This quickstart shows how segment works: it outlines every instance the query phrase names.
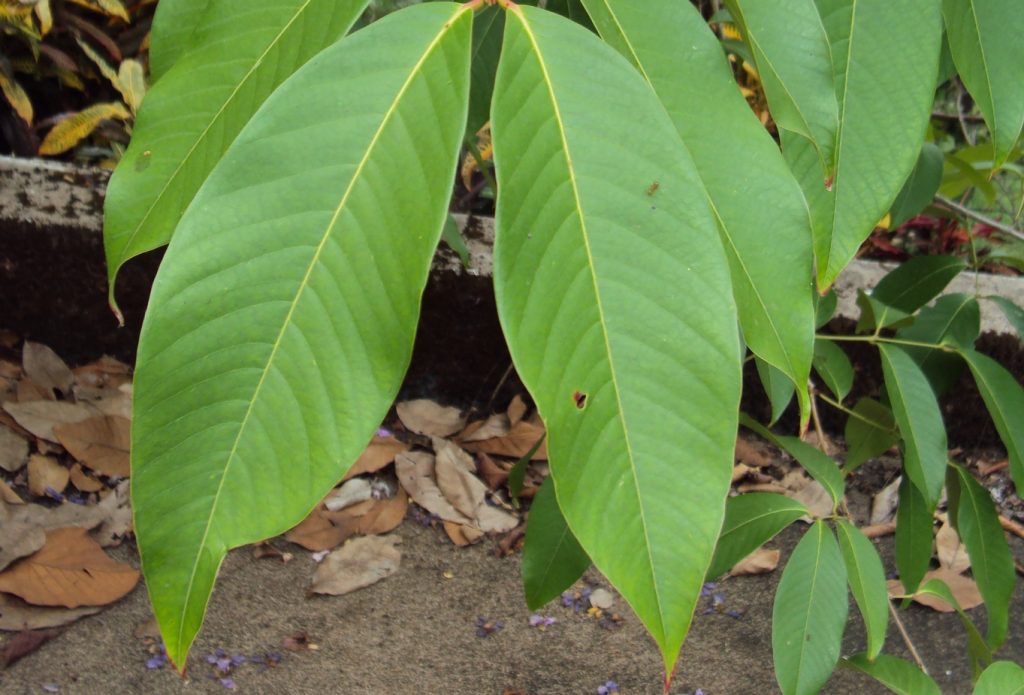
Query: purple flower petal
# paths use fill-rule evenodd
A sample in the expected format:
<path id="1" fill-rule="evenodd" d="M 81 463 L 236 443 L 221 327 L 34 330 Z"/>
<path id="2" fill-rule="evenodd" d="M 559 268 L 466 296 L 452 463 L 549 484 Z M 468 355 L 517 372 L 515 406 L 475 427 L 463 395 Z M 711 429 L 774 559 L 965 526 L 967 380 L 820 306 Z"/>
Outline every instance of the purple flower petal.
<path id="1" fill-rule="evenodd" d="M 228 677 L 218 679 L 218 682 L 225 688 L 230 690 L 234 690 L 238 687 L 235 682 L 232 678 Z"/>
<path id="2" fill-rule="evenodd" d="M 59 692 L 59 685 L 52 683 L 42 684 L 43 691 L 50 693 L 55 693 Z"/>
<path id="3" fill-rule="evenodd" d="M 159 669 L 167 664 L 167 659 L 165 655 L 161 654 L 157 654 L 149 658 L 145 664 L 147 669 Z"/>
<path id="4" fill-rule="evenodd" d="M 232 666 L 232 662 L 230 658 L 222 657 L 216 661 L 216 668 L 221 671 L 228 671 Z"/>
<path id="5" fill-rule="evenodd" d="M 240 654 L 231 656 L 231 664 L 234 666 L 238 666 L 243 664 L 247 662 L 247 657 L 243 654 Z"/>

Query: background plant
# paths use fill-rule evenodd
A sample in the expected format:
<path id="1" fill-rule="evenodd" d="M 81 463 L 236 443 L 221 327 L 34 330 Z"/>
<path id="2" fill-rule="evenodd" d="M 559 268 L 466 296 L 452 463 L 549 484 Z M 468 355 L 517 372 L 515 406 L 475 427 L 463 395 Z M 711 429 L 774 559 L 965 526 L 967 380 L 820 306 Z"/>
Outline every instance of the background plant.
<path id="1" fill-rule="evenodd" d="M 256 2 L 236 3 L 178 0 L 157 10 L 151 55 L 154 83 L 108 193 L 105 232 L 112 300 L 117 269 L 135 255 L 171 241 L 152 295 L 139 349 L 132 450 L 135 521 L 144 573 L 171 660 L 183 667 L 226 550 L 280 533 L 301 520 L 355 460 L 390 406 L 409 360 L 420 296 L 445 219 L 460 149 L 490 120 L 497 190 L 495 284 L 500 317 L 516 367 L 546 422 L 553 488 L 536 499 L 523 568 L 551 556 L 564 573 L 525 577 L 529 601 L 542 602 L 592 560 L 629 602 L 659 645 L 670 677 L 704 580 L 806 511 L 778 497 L 728 497 L 744 352 L 753 352 L 777 413 L 795 396 L 804 429 L 817 399 L 849 412 L 848 436 L 859 458 L 898 440 L 905 460 L 896 558 L 905 592 L 949 593 L 937 579 L 919 586 L 930 559 L 932 517 L 944 486 L 989 612 L 988 634 L 969 641 L 981 691 L 1017 667 L 988 663 L 1004 639 L 1013 563 L 987 494 L 964 470 L 949 464 L 935 392 L 951 361 L 970 368 L 1008 450 L 1015 483 L 1022 485 L 1021 386 L 998 365 L 975 351 L 977 297 L 946 298 L 924 308 L 965 265 L 955 258 L 930 257 L 906 266 L 862 300 L 861 340 L 877 344 L 887 384 L 885 400 L 844 404 L 852 374 L 836 338 L 814 334 L 833 312 L 828 287 L 900 196 L 920 160 L 938 84 L 944 14 L 953 61 L 976 102 L 993 139 L 992 168 L 1011 160 L 1024 117 L 1012 38 L 1022 27 L 1010 1 L 914 0 L 897 5 L 836 0 L 725 3 L 743 46 L 736 52 L 763 91 L 782 149 L 736 87 L 734 69 L 702 15 L 687 2 L 619 0 L 548 2 L 546 10 L 507 2 L 413 4 L 353 32 L 366 1 Z M 870 629 L 867 651 L 846 662 L 889 683 L 929 683 L 914 666 L 880 654 L 889 608 L 881 562 L 871 543 L 846 519 L 842 490 L 857 458 L 843 466 L 796 439 L 779 437 L 745 420 L 791 452 L 832 497 L 833 507 L 802 539 L 782 576 L 773 637 L 778 679 L 785 694 L 820 690 L 839 659 L 849 587 Z M 274 509 L 250 504 L 272 492 L 280 502 Z M 1018 322 L 1021 310 L 1002 300 L 999 305 Z"/>

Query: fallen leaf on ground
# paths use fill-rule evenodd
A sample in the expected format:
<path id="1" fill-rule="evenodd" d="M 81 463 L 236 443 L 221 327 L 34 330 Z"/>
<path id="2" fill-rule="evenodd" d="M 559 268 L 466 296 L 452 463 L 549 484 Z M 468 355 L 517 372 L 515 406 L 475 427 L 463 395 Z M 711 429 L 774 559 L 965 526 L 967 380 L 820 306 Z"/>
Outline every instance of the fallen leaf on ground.
<path id="1" fill-rule="evenodd" d="M 810 483 L 798 492 L 788 494 L 791 498 L 803 504 L 811 514 L 811 518 L 825 518 L 831 516 L 833 509 L 833 501 L 827 490 L 817 481 L 811 480 Z M 802 520 L 807 521 L 808 517 L 804 516 Z"/>
<path id="2" fill-rule="evenodd" d="M 937 556 L 940 566 L 955 574 L 961 574 L 971 568 L 971 562 L 965 546 L 961 543 L 957 532 L 947 520 L 939 529 L 935 537 Z"/>
<path id="3" fill-rule="evenodd" d="M 124 417 L 101 415 L 76 422 L 56 424 L 52 429 L 58 440 L 80 463 L 105 476 L 129 477 L 130 472 L 129 446 L 131 421 Z"/>
<path id="4" fill-rule="evenodd" d="M 527 410 L 527 406 L 523 398 L 518 393 L 512 399 L 507 409 L 506 413 L 510 426 L 514 426 L 525 417 Z"/>
<path id="5" fill-rule="evenodd" d="M 285 552 L 268 542 L 265 541 L 252 546 L 252 555 L 254 559 L 262 559 L 267 558 L 278 559 L 283 563 L 289 563 L 293 558 L 292 553 Z"/>
<path id="6" fill-rule="evenodd" d="M 733 466 L 731 482 L 734 483 L 744 478 L 756 469 L 750 467 L 743 463 L 738 463 Z"/>
<path id="7" fill-rule="evenodd" d="M 455 509 L 469 519 L 475 518 L 477 508 L 484 502 L 487 492 L 486 486 L 475 474 L 475 467 L 471 458 L 458 445 L 446 440 L 435 441 L 435 471 L 437 486 Z"/>
<path id="8" fill-rule="evenodd" d="M 393 574 L 399 569 L 402 553 L 394 546 L 402 541 L 399 536 L 366 536 L 353 539 L 340 548 L 331 552 L 318 567 L 314 574 L 310 591 L 314 593 L 340 595 L 369 586 Z"/>
<path id="9" fill-rule="evenodd" d="M 16 473 L 27 463 L 29 451 L 29 445 L 27 441 L 5 425 L 0 424 L 0 468 L 11 473 Z"/>
<path id="10" fill-rule="evenodd" d="M 460 409 L 449 406 L 443 406 L 428 399 L 417 399 L 396 404 L 396 411 L 400 419 L 406 428 L 413 432 L 429 436 L 445 437 L 450 436 L 463 429 L 466 422 Z"/>
<path id="11" fill-rule="evenodd" d="M 0 574 L 0 591 L 11 593 L 34 605 L 75 607 L 106 605 L 119 599 L 131 591 L 137 583 L 140 575 L 138 571 L 129 565 L 115 561 L 89 536 L 87 530 L 75 526 L 47 531 L 45 545 L 36 553 L 20 560 Z"/>
<path id="12" fill-rule="evenodd" d="M 356 523 L 346 526 L 335 525 L 330 519 L 325 516 L 322 505 L 318 505 L 300 524 L 288 531 L 285 535 L 285 539 L 314 552 L 328 550 L 335 548 L 354 533 L 356 529 Z"/>
<path id="13" fill-rule="evenodd" d="M 82 492 L 96 492 L 105 488 L 102 482 L 93 478 L 87 474 L 79 463 L 75 463 L 71 468 L 69 474 L 70 480 L 75 488 Z"/>
<path id="14" fill-rule="evenodd" d="M 921 581 L 922 585 L 931 579 L 940 579 L 944 581 L 963 610 L 968 610 L 982 604 L 982 597 L 975 581 L 968 577 L 950 572 L 943 568 L 926 572 Z M 913 600 L 934 610 L 945 613 L 953 612 L 955 608 L 943 600 L 931 594 L 914 594 Z M 890 598 L 900 597 L 905 594 L 904 588 L 898 578 L 887 582 L 888 591 Z"/>
<path id="15" fill-rule="evenodd" d="M 435 457 L 431 454 L 420 451 L 410 451 L 396 456 L 395 463 L 398 480 L 412 500 L 429 512 L 434 514 L 444 520 L 460 524 L 470 524 L 471 520 L 454 508 L 441 492 L 435 480 Z"/>
<path id="16" fill-rule="evenodd" d="M 366 535 L 374 535 L 388 533 L 398 526 L 404 518 L 408 509 L 408 495 L 403 489 L 399 489 L 393 497 L 381 500 L 376 500 L 374 506 L 359 518 L 357 532 Z"/>
<path id="17" fill-rule="evenodd" d="M 25 504 L 25 502 L 10 486 L 7 482 L 0 478 L 0 500 L 2 500 L 8 504 L 18 505 Z"/>
<path id="18" fill-rule="evenodd" d="M 470 545 L 476 542 L 484 536 L 483 532 L 473 527 L 447 521 L 443 521 L 443 528 L 449 538 L 456 546 L 463 547 Z"/>
<path id="19" fill-rule="evenodd" d="M 0 647 L 0 669 L 4 669 L 24 657 L 34 652 L 47 642 L 60 635 L 63 631 L 53 628 L 37 630 L 25 630 L 17 633 Z"/>
<path id="20" fill-rule="evenodd" d="M 460 442 L 473 442 L 505 436 L 509 433 L 511 427 L 508 416 L 502 413 L 491 415 L 487 420 L 480 420 L 469 424 L 456 438 Z"/>
<path id="21" fill-rule="evenodd" d="M 28 489 L 34 496 L 46 496 L 49 490 L 59 493 L 63 492 L 69 482 L 69 471 L 54 458 L 37 454 L 33 454 L 30 458 L 28 464 Z"/>
<path id="22" fill-rule="evenodd" d="M 105 355 L 92 363 L 78 367 L 72 370 L 77 384 L 94 388 L 116 388 L 131 381 L 131 367 L 113 357 Z"/>
<path id="23" fill-rule="evenodd" d="M 777 549 L 771 549 L 759 548 L 735 564 L 729 571 L 730 576 L 739 576 L 763 574 L 772 572 L 776 569 L 780 560 L 781 551 Z"/>
<path id="24" fill-rule="evenodd" d="M 899 498 L 898 493 L 901 480 L 901 476 L 897 478 L 887 485 L 875 495 L 872 501 L 871 510 L 869 520 L 869 525 L 880 525 L 894 520 Z"/>
<path id="25" fill-rule="evenodd" d="M 392 436 L 386 437 L 374 436 L 370 443 L 346 474 L 344 480 L 347 480 L 356 476 L 369 473 L 374 473 L 392 463 L 398 454 L 409 450 L 409 445 L 399 441 Z"/>
<path id="26" fill-rule="evenodd" d="M 497 461 L 486 454 L 480 453 L 477 457 L 479 464 L 479 471 L 480 475 L 488 487 L 493 491 L 502 487 L 507 483 L 510 471 L 514 464 L 510 462 Z"/>
<path id="27" fill-rule="evenodd" d="M 127 419 L 131 420 L 132 400 L 130 394 L 123 393 L 122 389 L 112 392 L 107 392 L 94 399 L 88 400 L 89 405 L 96 409 L 99 414 Z"/>
<path id="28" fill-rule="evenodd" d="M 512 530 L 518 525 L 519 521 L 517 516 L 497 507 L 492 506 L 485 501 L 477 508 L 475 516 L 475 526 L 487 533 L 504 533 Z"/>
<path id="29" fill-rule="evenodd" d="M 54 425 L 79 422 L 96 415 L 96 409 L 84 403 L 73 403 L 41 400 L 37 401 L 15 403 L 11 402 L 3 402 L 3 407 L 14 419 L 21 426 L 33 435 L 49 441 L 58 441 L 53 430 Z"/>
<path id="30" fill-rule="evenodd" d="M 26 376 L 45 388 L 57 390 L 66 395 L 70 392 L 74 377 L 73 373 L 66 363 L 48 346 L 26 340 L 23 345 L 22 364 Z"/>
<path id="31" fill-rule="evenodd" d="M 128 480 L 123 480 L 113 489 L 101 494 L 101 498 L 98 504 L 94 505 L 100 516 L 100 525 L 91 532 L 91 536 L 103 547 L 107 547 L 119 544 L 124 537 L 133 530 L 133 522 L 130 504 L 130 484 Z"/>
<path id="32" fill-rule="evenodd" d="M 0 593 L 0 630 L 7 631 L 17 631 L 58 627 L 75 621 L 80 618 L 98 613 L 103 608 L 96 606 L 81 607 L 73 609 L 33 606 L 14 596 Z"/>
<path id="33" fill-rule="evenodd" d="M 772 466 L 773 462 L 771 458 L 762 452 L 753 444 L 742 437 L 738 436 L 736 440 L 735 455 L 735 460 L 739 462 L 755 468 L 762 468 Z"/>
<path id="34" fill-rule="evenodd" d="M 544 426 L 529 420 L 522 420 L 512 426 L 506 435 L 478 441 L 466 442 L 464 448 L 468 451 L 517 458 L 524 456 L 535 446 L 540 438 L 544 436 L 545 432 Z M 548 460 L 546 440 L 538 448 L 530 460 Z"/>
<path id="35" fill-rule="evenodd" d="M 18 382 L 16 389 L 17 401 L 23 403 L 37 401 L 55 401 L 56 397 L 53 390 L 42 386 L 28 378 L 26 378 Z"/>

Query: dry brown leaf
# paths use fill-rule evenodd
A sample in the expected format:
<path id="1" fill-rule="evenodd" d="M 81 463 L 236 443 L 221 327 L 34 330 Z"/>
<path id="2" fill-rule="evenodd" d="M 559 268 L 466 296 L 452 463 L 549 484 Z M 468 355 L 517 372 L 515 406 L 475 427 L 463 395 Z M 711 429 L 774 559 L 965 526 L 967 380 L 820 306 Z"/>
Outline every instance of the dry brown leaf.
<path id="1" fill-rule="evenodd" d="M 46 455 L 62 455 L 67 452 L 61 445 L 36 437 L 34 442 L 39 453 Z"/>
<path id="2" fill-rule="evenodd" d="M 72 369 L 76 385 L 95 388 L 117 388 L 123 384 L 131 382 L 131 367 L 115 358 L 105 355 L 99 359 L 89 364 Z"/>
<path id="3" fill-rule="evenodd" d="M 310 592 L 323 594 L 340 595 L 369 586 L 393 574 L 399 569 L 402 553 L 394 546 L 401 542 L 401 537 L 393 536 L 368 536 L 352 539 L 342 547 L 331 552 L 320 564 L 314 574 Z"/>
<path id="4" fill-rule="evenodd" d="M 515 458 L 520 458 L 528 453 L 545 433 L 544 426 L 531 421 L 523 420 L 511 427 L 507 435 L 479 441 L 466 442 L 464 447 L 467 451 L 484 453 Z M 530 460 L 547 460 L 547 445 L 545 441 L 538 448 Z"/>
<path id="5" fill-rule="evenodd" d="M 0 499 L 1 499 L 8 504 L 17 505 L 25 504 L 25 502 L 6 481 L 0 478 Z"/>
<path id="6" fill-rule="evenodd" d="M 377 502 L 377 500 L 371 498 L 357 503 L 340 510 L 332 511 L 323 506 L 322 515 L 336 525 L 339 526 L 351 525 L 351 522 L 361 518 L 367 513 L 373 509 Z M 357 530 L 357 525 L 351 527 Z"/>
<path id="7" fill-rule="evenodd" d="M 105 488 L 102 482 L 93 478 L 87 474 L 79 463 L 74 463 L 70 470 L 70 481 L 79 491 L 88 493 L 98 491 Z"/>
<path id="8" fill-rule="evenodd" d="M 511 426 L 507 415 L 500 413 L 492 415 L 487 419 L 474 422 L 469 424 L 456 438 L 459 442 L 472 442 L 506 436 L 509 432 Z"/>
<path id="9" fill-rule="evenodd" d="M 479 465 L 479 471 L 482 478 L 490 489 L 493 491 L 503 487 L 507 482 L 510 471 L 514 464 L 502 461 L 503 462 L 496 461 L 486 454 L 480 453 L 477 458 Z"/>
<path id="10" fill-rule="evenodd" d="M 28 459 L 29 445 L 27 441 L 5 425 L 0 424 L 0 468 L 11 473 L 15 473 L 25 466 Z"/>
<path id="11" fill-rule="evenodd" d="M 74 379 L 74 375 L 66 363 L 48 346 L 26 340 L 23 345 L 22 358 L 22 365 L 26 375 L 42 387 L 59 391 L 65 395 L 69 393 Z"/>
<path id="12" fill-rule="evenodd" d="M 88 418 L 78 422 L 58 424 L 53 427 L 53 431 L 60 443 L 81 463 L 96 472 L 107 476 L 128 477 L 130 473 L 129 447 L 130 443 L 130 420 L 122 417 L 104 415 Z"/>
<path id="13" fill-rule="evenodd" d="M 252 557 L 255 559 L 261 559 L 266 558 L 279 559 L 282 563 L 286 564 L 293 559 L 292 553 L 282 551 L 267 541 L 252 545 Z"/>
<path id="14" fill-rule="evenodd" d="M 398 480 L 413 501 L 428 511 L 445 520 L 461 524 L 470 524 L 471 520 L 454 508 L 438 487 L 435 477 L 435 456 L 421 451 L 410 451 L 396 456 L 395 463 Z"/>
<path id="15" fill-rule="evenodd" d="M 408 494 L 400 488 L 392 498 L 381 500 L 377 500 L 373 507 L 359 518 L 358 532 L 365 535 L 374 535 L 388 533 L 400 525 L 408 510 Z"/>
<path id="16" fill-rule="evenodd" d="M 749 474 L 756 469 L 750 467 L 743 463 L 738 463 L 734 465 L 732 472 L 731 480 L 732 484 L 744 478 Z"/>
<path id="17" fill-rule="evenodd" d="M 470 470 L 475 468 L 471 458 L 458 445 L 446 440 L 439 446 L 435 441 L 435 471 L 437 486 L 455 509 L 466 517 L 472 519 L 476 516 L 476 511 L 486 498 L 487 489 L 483 482 Z"/>
<path id="18" fill-rule="evenodd" d="M 398 454 L 409 450 L 409 445 L 399 441 L 392 436 L 386 437 L 375 436 L 356 462 L 346 474 L 344 481 L 359 475 L 376 472 L 392 463 Z"/>
<path id="19" fill-rule="evenodd" d="M 0 630 L 7 631 L 15 631 L 50 628 L 65 625 L 75 621 L 82 617 L 98 613 L 102 607 L 81 607 L 73 609 L 33 606 L 12 595 L 0 594 Z"/>
<path id="20" fill-rule="evenodd" d="M 477 508 L 475 516 L 475 526 L 485 533 L 504 533 L 512 530 L 518 525 L 519 521 L 518 517 L 502 509 L 490 505 L 484 502 Z"/>
<path id="21" fill-rule="evenodd" d="M 355 524 L 348 526 L 339 526 L 332 523 L 330 519 L 325 516 L 322 505 L 318 505 L 299 525 L 288 531 L 285 535 L 285 539 L 314 552 L 333 549 L 342 543 L 355 532 Z"/>
<path id="22" fill-rule="evenodd" d="M 26 378 L 19 382 L 16 388 L 16 396 L 18 402 L 25 403 L 35 401 L 55 401 L 56 397 L 53 390 L 42 386 L 30 379 Z"/>
<path id="23" fill-rule="evenodd" d="M 443 527 L 450 540 L 458 547 L 464 547 L 474 543 L 484 536 L 484 533 L 478 529 L 469 526 L 458 524 L 452 522 L 444 521 Z"/>
<path id="24" fill-rule="evenodd" d="M 730 576 L 736 576 L 753 575 L 769 573 L 775 570 L 780 560 L 781 551 L 777 549 L 767 549 L 762 547 L 752 552 L 746 557 L 735 564 L 729 571 Z"/>
<path id="25" fill-rule="evenodd" d="M 818 481 L 811 480 L 808 485 L 798 492 L 788 494 L 791 498 L 803 504 L 811 514 L 812 518 L 825 518 L 831 516 L 833 511 L 833 503 L 832 498 L 826 489 Z M 806 516 L 801 520 L 808 521 Z"/>
<path id="26" fill-rule="evenodd" d="M 897 477 L 894 481 L 887 485 L 873 497 L 869 521 L 870 525 L 878 525 L 887 523 L 894 520 L 898 503 L 898 493 L 901 480 L 901 477 Z"/>
<path id="27" fill-rule="evenodd" d="M 955 574 L 961 574 L 971 568 L 971 562 L 965 546 L 960 541 L 958 534 L 951 524 L 944 522 L 936 534 L 935 539 L 937 556 L 940 566 Z"/>
<path id="28" fill-rule="evenodd" d="M 69 478 L 69 471 L 54 458 L 33 453 L 29 460 L 28 467 L 28 488 L 32 494 L 40 497 L 48 495 L 48 488 L 58 493 L 62 493 L 68 484 Z"/>
<path id="29" fill-rule="evenodd" d="M 61 630 L 52 628 L 48 629 L 20 631 L 0 646 L 0 669 L 4 669 L 26 656 L 34 652 L 47 642 L 62 634 Z"/>
<path id="30" fill-rule="evenodd" d="M 751 467 L 760 468 L 768 467 L 772 466 L 773 462 L 771 458 L 759 450 L 754 444 L 742 437 L 738 436 L 736 440 L 735 455 L 735 461 L 746 464 Z"/>
<path id="31" fill-rule="evenodd" d="M 33 435 L 49 441 L 58 441 L 53 430 L 54 425 L 79 422 L 96 415 L 96 409 L 85 403 L 74 403 L 51 401 L 34 401 L 25 403 L 4 402 L 3 407 L 14 419 L 21 426 Z"/>
<path id="32" fill-rule="evenodd" d="M 134 637 L 141 639 L 146 638 L 160 638 L 161 636 L 158 622 L 154 616 L 150 616 L 147 620 L 139 624 L 133 632 Z"/>
<path id="33" fill-rule="evenodd" d="M 119 390 L 117 391 L 104 393 L 94 400 L 90 400 L 89 404 L 97 410 L 99 414 L 103 415 L 120 417 L 131 420 L 132 400 L 131 395 Z"/>
<path id="34" fill-rule="evenodd" d="M 931 579 L 939 579 L 946 583 L 954 597 L 960 605 L 963 610 L 968 610 L 982 604 L 983 600 L 975 581 L 963 575 L 953 573 L 946 569 L 940 568 L 926 573 L 921 581 L 922 585 Z M 931 594 L 914 594 L 913 600 L 934 610 L 945 613 L 954 612 L 955 608 L 945 601 Z M 902 597 L 905 593 L 904 588 L 898 579 L 887 581 L 888 593 L 891 598 Z"/>
<path id="35" fill-rule="evenodd" d="M 417 399 L 419 400 L 406 401 L 396 404 L 396 410 L 400 419 L 407 429 L 413 432 L 429 436 L 445 437 L 450 436 L 464 428 L 465 420 L 461 411 L 457 408 L 441 405 L 428 399 Z"/>
<path id="36" fill-rule="evenodd" d="M 8 360 L 0 359 L 0 377 L 12 380 L 18 380 L 22 378 L 23 373 L 20 365 L 14 362 Z"/>
<path id="37" fill-rule="evenodd" d="M 510 426 L 514 426 L 524 418 L 527 411 L 527 407 L 523 398 L 518 394 L 514 396 L 509 405 L 506 413 Z"/>
<path id="38" fill-rule="evenodd" d="M 91 536 L 104 547 L 118 545 L 124 537 L 133 530 L 133 521 L 130 503 L 130 483 L 127 479 L 119 483 L 114 489 L 99 493 L 101 498 L 95 508 L 102 517 L 98 527 L 91 532 Z"/>
<path id="39" fill-rule="evenodd" d="M 46 533 L 46 544 L 37 553 L 22 559 L 0 574 L 0 591 L 11 593 L 34 605 L 75 607 L 106 605 L 119 599 L 131 591 L 137 584 L 140 574 L 134 567 L 111 559 L 83 528 L 67 527 L 52 530 Z"/>
<path id="40" fill-rule="evenodd" d="M 0 563 L 0 571 L 18 559 L 31 555 L 44 546 L 46 537 L 45 530 L 36 524 L 24 521 L 10 514 L 9 508 L 5 506 L 4 511 L 8 518 L 0 518 Z M 20 507 L 35 507 L 39 505 L 24 505 Z"/>

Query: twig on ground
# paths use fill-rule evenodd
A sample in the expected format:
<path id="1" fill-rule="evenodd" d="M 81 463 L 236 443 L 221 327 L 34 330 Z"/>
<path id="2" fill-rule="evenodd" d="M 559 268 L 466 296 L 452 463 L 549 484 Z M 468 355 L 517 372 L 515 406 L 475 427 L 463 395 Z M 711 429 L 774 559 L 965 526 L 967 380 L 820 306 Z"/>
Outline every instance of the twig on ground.
<path id="1" fill-rule="evenodd" d="M 883 537 L 894 533 L 896 529 L 896 522 L 893 521 L 866 526 L 860 529 L 863 534 L 870 539 Z"/>
<path id="2" fill-rule="evenodd" d="M 1024 539 L 1024 525 L 1012 520 L 1001 514 L 999 516 L 999 521 L 1003 529 L 1015 535 L 1020 538 Z"/>

